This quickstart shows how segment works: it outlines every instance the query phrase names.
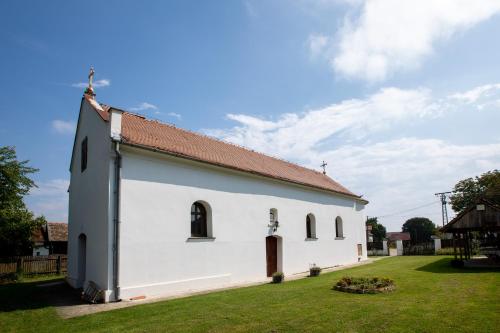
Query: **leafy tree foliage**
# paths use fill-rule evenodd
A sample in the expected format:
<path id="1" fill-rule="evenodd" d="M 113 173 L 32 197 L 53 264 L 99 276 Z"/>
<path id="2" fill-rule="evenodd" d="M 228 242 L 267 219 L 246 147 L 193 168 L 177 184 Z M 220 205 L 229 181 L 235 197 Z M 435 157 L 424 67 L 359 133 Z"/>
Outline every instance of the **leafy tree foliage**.
<path id="1" fill-rule="evenodd" d="M 44 217 L 35 218 L 33 214 L 27 210 L 23 201 L 23 197 L 27 194 L 32 187 L 36 186 L 29 175 L 39 170 L 27 166 L 29 161 L 18 161 L 14 147 L 0 147 L 0 256 L 24 255 L 29 251 L 32 244 L 31 239 L 32 231 L 36 228 L 42 225 L 45 221 Z"/>
<path id="2" fill-rule="evenodd" d="M 459 181 L 455 186 L 452 194 L 450 198 L 452 207 L 455 212 L 459 213 L 476 203 L 480 198 L 484 198 L 496 203 L 500 204 L 500 171 L 495 169 L 495 170 L 487 172 L 474 178 L 469 178 Z"/>
<path id="3" fill-rule="evenodd" d="M 372 228 L 371 232 L 373 236 L 373 240 L 377 242 L 379 242 L 383 240 L 386 236 L 386 229 L 383 225 L 378 223 L 377 217 L 372 217 L 368 219 L 367 218 L 366 225 L 370 225 Z"/>
<path id="4" fill-rule="evenodd" d="M 436 229 L 436 225 L 432 221 L 427 218 L 421 217 L 415 217 L 408 220 L 403 224 L 402 231 L 405 232 L 409 232 L 411 237 L 411 242 L 414 244 L 430 241 L 431 237 Z"/>

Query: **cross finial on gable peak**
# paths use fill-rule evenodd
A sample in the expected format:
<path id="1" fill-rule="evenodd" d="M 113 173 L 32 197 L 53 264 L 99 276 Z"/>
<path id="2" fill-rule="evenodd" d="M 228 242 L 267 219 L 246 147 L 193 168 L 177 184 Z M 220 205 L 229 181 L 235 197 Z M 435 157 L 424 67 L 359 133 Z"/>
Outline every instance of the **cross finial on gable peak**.
<path id="1" fill-rule="evenodd" d="M 89 72 L 88 79 L 88 85 L 86 89 L 85 90 L 85 94 L 91 97 L 92 99 L 95 95 L 95 93 L 92 85 L 95 72 L 93 67 L 91 67 Z"/>

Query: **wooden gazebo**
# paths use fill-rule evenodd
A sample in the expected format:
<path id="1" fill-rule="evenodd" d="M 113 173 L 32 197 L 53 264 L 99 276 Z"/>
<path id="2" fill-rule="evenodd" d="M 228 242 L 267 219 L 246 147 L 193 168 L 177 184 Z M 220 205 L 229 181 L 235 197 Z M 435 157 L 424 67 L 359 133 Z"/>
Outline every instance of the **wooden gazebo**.
<path id="1" fill-rule="evenodd" d="M 478 237 L 482 252 L 487 255 L 496 256 L 500 256 L 500 205 L 485 199 L 480 199 L 476 204 L 463 211 L 441 229 L 442 233 L 449 233 L 453 234 L 453 242 L 455 259 L 465 260 L 471 258 L 473 233 Z"/>

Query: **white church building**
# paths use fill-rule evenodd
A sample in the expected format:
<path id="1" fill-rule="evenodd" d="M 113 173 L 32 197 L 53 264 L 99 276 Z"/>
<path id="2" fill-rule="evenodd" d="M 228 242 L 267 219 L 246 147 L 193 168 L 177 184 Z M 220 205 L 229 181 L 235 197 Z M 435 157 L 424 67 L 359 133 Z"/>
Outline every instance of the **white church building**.
<path id="1" fill-rule="evenodd" d="M 81 103 L 70 168 L 71 176 L 69 192 L 68 282 L 75 288 L 85 287 L 91 280 L 103 291 L 105 301 L 143 297 L 165 296 L 263 281 L 278 271 L 288 276 L 307 271 L 314 264 L 323 268 L 353 263 L 366 259 L 366 241 L 364 209 L 367 201 L 351 192 L 325 174 L 225 142 L 143 117 L 120 109 L 97 103 L 90 82 Z"/>

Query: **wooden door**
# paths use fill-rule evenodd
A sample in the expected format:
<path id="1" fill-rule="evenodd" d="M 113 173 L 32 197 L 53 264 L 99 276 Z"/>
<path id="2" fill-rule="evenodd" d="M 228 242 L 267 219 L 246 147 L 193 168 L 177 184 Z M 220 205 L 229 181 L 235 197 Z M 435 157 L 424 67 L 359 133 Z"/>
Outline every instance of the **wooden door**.
<path id="1" fill-rule="evenodd" d="M 273 273 L 277 272 L 277 238 L 275 237 L 270 236 L 266 238 L 266 251 L 267 273 L 267 277 L 271 277 Z"/>

